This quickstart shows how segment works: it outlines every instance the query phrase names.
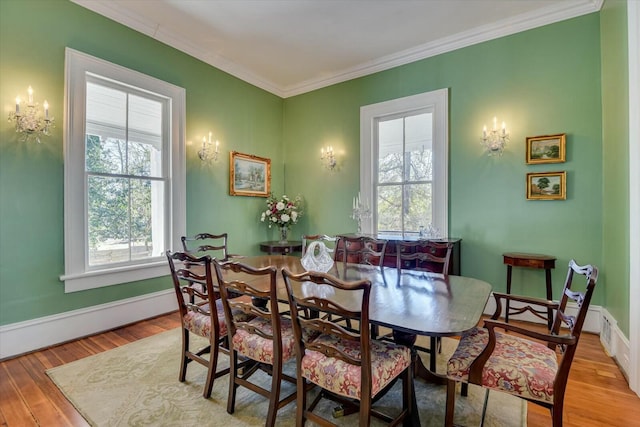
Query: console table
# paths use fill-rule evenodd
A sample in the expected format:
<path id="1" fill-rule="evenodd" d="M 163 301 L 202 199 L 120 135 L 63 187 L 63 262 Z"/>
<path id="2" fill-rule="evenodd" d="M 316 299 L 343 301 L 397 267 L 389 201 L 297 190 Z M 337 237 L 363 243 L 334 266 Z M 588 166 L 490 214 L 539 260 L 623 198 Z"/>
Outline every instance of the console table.
<path id="1" fill-rule="evenodd" d="M 519 267 L 544 269 L 546 274 L 546 300 L 553 300 L 552 292 L 551 269 L 555 268 L 556 257 L 547 255 L 522 253 L 509 252 L 503 254 L 503 261 L 507 266 L 507 294 L 511 294 L 511 287 L 512 267 Z M 549 307 L 546 313 L 541 310 L 536 310 L 529 306 L 522 308 L 517 308 L 510 309 L 509 299 L 506 301 L 505 320 L 507 323 L 510 314 L 519 314 L 527 310 L 531 312 L 538 317 L 547 321 L 549 331 L 552 327 L 553 317 L 553 310 Z M 542 315 L 543 312 L 546 316 Z"/>
<path id="2" fill-rule="evenodd" d="M 421 239 L 416 233 L 400 235 L 402 234 L 386 234 L 380 233 L 378 234 L 366 234 L 366 236 L 387 241 L 386 254 L 383 262 L 383 266 L 396 267 L 397 249 L 397 242 L 402 241 L 408 241 L 427 240 L 435 242 L 449 242 L 453 243 L 453 248 L 450 261 L 448 274 L 453 275 L 460 275 L 460 254 L 461 238 L 457 238 Z M 344 236 L 362 236 L 365 234 L 341 234 Z M 434 255 L 443 257 L 444 253 Z"/>
<path id="3" fill-rule="evenodd" d="M 288 254 L 292 252 L 302 252 L 302 241 L 288 241 L 283 243 L 279 241 L 268 241 L 259 243 L 261 252 L 266 252 L 270 255 L 276 253 L 284 254 Z"/>

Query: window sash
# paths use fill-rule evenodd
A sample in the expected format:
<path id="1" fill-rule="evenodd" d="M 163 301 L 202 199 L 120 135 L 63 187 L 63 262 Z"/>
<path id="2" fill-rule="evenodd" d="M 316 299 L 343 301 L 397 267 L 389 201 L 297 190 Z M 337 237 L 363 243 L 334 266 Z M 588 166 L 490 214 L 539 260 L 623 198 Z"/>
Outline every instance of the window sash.
<path id="1" fill-rule="evenodd" d="M 65 274 L 60 277 L 65 283 L 65 293 L 163 276 L 167 274 L 166 262 L 160 254 L 142 262 L 88 268 L 87 207 L 87 174 L 85 170 L 86 104 L 87 81 L 100 76 L 104 77 L 99 83 L 123 82 L 129 92 L 136 86 L 145 98 L 152 94 L 167 100 L 164 109 L 168 116 L 161 133 L 167 137 L 163 143 L 163 166 L 160 173 L 166 183 L 164 191 L 165 204 L 164 213 L 167 223 L 163 238 L 166 242 L 165 247 L 179 247 L 180 236 L 185 234 L 186 211 L 185 204 L 186 183 L 185 164 L 185 89 L 68 48 L 66 52 L 65 87 L 66 92 L 64 149 L 65 153 Z M 159 177 L 140 176 L 141 179 L 151 180 Z"/>

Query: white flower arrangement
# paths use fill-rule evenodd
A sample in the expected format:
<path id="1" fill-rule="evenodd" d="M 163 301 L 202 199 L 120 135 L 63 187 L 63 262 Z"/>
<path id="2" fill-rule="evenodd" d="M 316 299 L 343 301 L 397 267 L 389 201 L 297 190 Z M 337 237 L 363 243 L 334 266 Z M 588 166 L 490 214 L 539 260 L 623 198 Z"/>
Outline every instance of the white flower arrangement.
<path id="1" fill-rule="evenodd" d="M 260 220 L 262 222 L 267 222 L 270 229 L 272 226 L 285 227 L 289 227 L 294 224 L 296 224 L 302 213 L 302 197 L 299 195 L 292 200 L 288 196 L 284 195 L 279 199 L 274 197 L 272 192 L 266 200 L 267 209 L 261 213 Z"/>

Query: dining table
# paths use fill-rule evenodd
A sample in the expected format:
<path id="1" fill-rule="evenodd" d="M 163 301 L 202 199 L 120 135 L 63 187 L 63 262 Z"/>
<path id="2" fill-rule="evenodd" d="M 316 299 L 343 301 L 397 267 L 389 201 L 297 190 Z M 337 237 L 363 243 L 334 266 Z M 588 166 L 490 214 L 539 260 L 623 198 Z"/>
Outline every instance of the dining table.
<path id="1" fill-rule="evenodd" d="M 394 340 L 411 348 L 414 362 L 416 376 L 431 382 L 444 383 L 446 378 L 426 368 L 413 346 L 418 335 L 433 337 L 443 337 L 458 336 L 475 327 L 479 322 L 492 289 L 491 285 L 484 281 L 470 277 L 440 274 L 414 270 L 400 270 L 394 267 L 385 267 L 335 262 L 327 273 L 346 281 L 366 279 L 372 282 L 369 305 L 369 317 L 371 325 L 381 326 L 393 330 Z M 277 295 L 279 300 L 285 304 L 288 300 L 286 287 L 280 270 L 285 268 L 293 273 L 302 273 L 307 270 L 302 266 L 300 257 L 276 254 L 244 257 L 235 261 L 257 268 L 274 267 L 279 270 L 277 277 Z M 226 279 L 246 280 L 254 285 L 257 277 L 225 270 Z M 309 282 L 307 292 L 327 292 L 326 285 L 315 285 Z M 357 307 L 361 302 L 350 300 L 337 301 L 346 306 Z M 406 425 L 420 425 L 417 409 L 412 418 Z"/>

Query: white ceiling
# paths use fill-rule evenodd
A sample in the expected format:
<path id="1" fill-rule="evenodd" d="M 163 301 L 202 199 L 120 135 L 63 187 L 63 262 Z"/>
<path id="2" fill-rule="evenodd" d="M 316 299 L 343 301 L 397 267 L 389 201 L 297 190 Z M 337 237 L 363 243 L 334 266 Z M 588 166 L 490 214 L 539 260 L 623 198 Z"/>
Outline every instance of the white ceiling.
<path id="1" fill-rule="evenodd" d="M 281 97 L 291 96 L 484 41 L 600 10 L 603 0 L 71 0 L 76 3 L 187 53 L 209 64 Z"/>

